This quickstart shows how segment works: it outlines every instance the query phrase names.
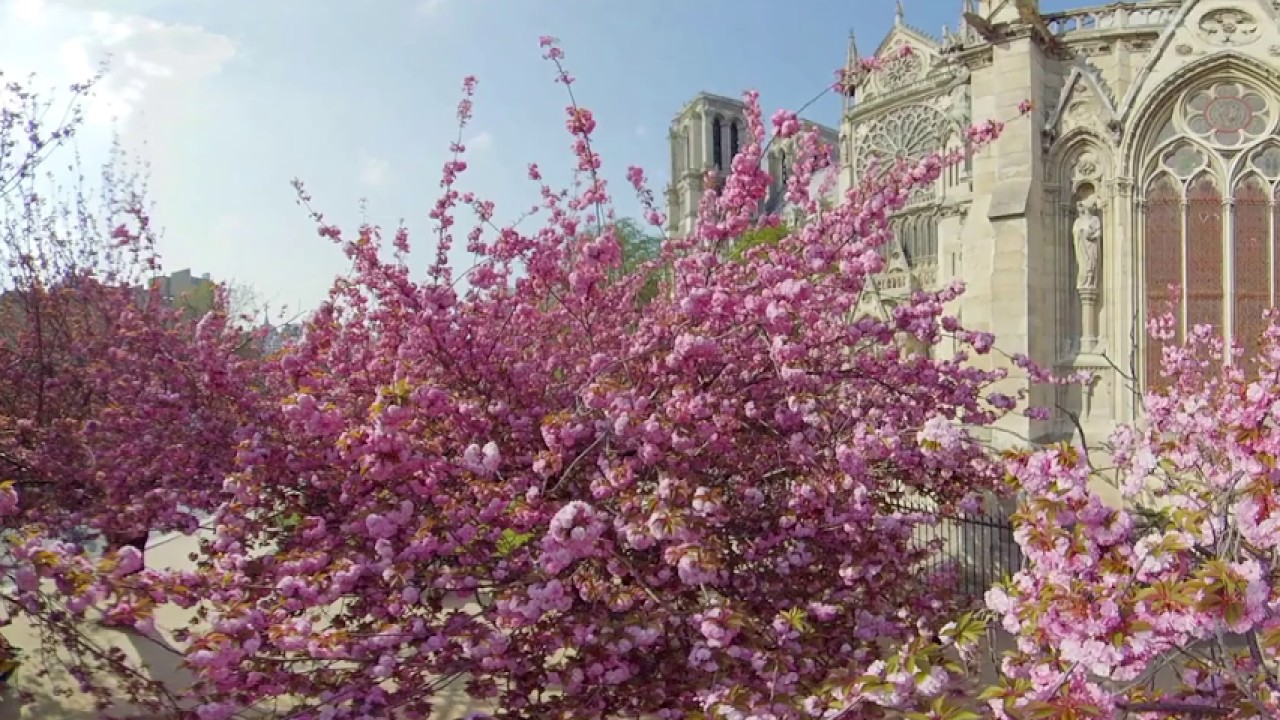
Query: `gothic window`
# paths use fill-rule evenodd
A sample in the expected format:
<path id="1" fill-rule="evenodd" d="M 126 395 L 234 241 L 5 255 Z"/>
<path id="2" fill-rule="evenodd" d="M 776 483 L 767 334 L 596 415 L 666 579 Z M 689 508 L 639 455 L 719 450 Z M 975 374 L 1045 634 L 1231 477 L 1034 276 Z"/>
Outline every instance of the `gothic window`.
<path id="1" fill-rule="evenodd" d="M 1223 198 L 1213 175 L 1206 173 L 1193 180 L 1187 192 L 1186 235 L 1186 323 L 1188 328 L 1203 324 L 1221 327 L 1223 319 L 1223 289 L 1222 285 L 1223 255 Z"/>
<path id="2" fill-rule="evenodd" d="M 1241 82 L 1219 80 L 1193 88 L 1180 97 L 1170 118 L 1160 117 L 1160 128 L 1150 136 L 1143 199 L 1144 292 L 1147 317 L 1163 315 L 1170 297 L 1168 286 L 1179 285 L 1175 311 L 1179 339 L 1194 325 L 1208 325 L 1244 349 L 1243 362 L 1247 368 L 1254 364 L 1266 308 L 1280 303 L 1280 280 L 1275 263 L 1280 249 L 1280 145 L 1275 144 L 1275 99 Z M 1148 342 L 1145 361 L 1148 386 L 1159 385 L 1160 346 Z"/>
<path id="3" fill-rule="evenodd" d="M 1146 304 L 1149 317 L 1155 317 L 1164 313 L 1169 299 L 1169 286 L 1182 284 L 1183 264 L 1181 220 L 1182 216 L 1180 183 L 1169 174 L 1162 174 L 1148 187 L 1145 197 L 1145 230 L 1144 244 L 1146 287 Z M 1146 366 L 1148 382 L 1154 384 L 1159 376 L 1162 349 L 1158 346 L 1152 346 L 1148 348 Z"/>
<path id="4" fill-rule="evenodd" d="M 895 230 L 904 259 L 909 267 L 919 267 L 925 265 L 935 265 L 937 260 L 937 227 L 936 220 L 931 213 L 917 212 L 900 217 L 895 224 Z"/>
<path id="5" fill-rule="evenodd" d="M 736 120 L 730 123 L 730 151 L 729 155 L 730 159 L 735 158 L 739 151 L 739 144 L 740 140 L 739 135 L 739 124 Z"/>
<path id="6" fill-rule="evenodd" d="M 1265 328 L 1263 313 L 1271 304 L 1271 254 L 1270 231 L 1272 210 L 1270 206 L 1270 193 L 1264 181 L 1256 175 L 1250 174 L 1237 182 L 1233 197 L 1233 298 L 1232 335 L 1245 349 L 1244 359 L 1248 365 L 1257 352 L 1261 335 Z"/>
<path id="7" fill-rule="evenodd" d="M 713 164 L 717 171 L 723 171 L 724 167 L 724 162 L 722 140 L 722 132 L 723 124 L 720 116 L 715 116 L 712 122 L 712 134 Z"/>
<path id="8" fill-rule="evenodd" d="M 913 164 L 942 149 L 947 129 L 944 115 L 934 108 L 922 104 L 899 108 L 869 122 L 863 139 L 859 144 L 861 151 L 855 165 L 856 176 L 861 177 L 874 170 L 885 172 L 901 160 Z M 896 246 L 901 248 L 908 265 L 913 268 L 937 264 L 937 217 L 929 208 L 937 202 L 937 186 L 931 183 L 913 190 L 903 216 L 892 225 L 900 235 Z"/>
<path id="9" fill-rule="evenodd" d="M 924 70 L 924 64 L 919 52 L 914 50 L 905 52 L 902 47 L 898 46 L 887 51 L 881 58 L 881 70 L 876 76 L 882 91 L 891 92 L 907 87 L 917 81 Z"/>

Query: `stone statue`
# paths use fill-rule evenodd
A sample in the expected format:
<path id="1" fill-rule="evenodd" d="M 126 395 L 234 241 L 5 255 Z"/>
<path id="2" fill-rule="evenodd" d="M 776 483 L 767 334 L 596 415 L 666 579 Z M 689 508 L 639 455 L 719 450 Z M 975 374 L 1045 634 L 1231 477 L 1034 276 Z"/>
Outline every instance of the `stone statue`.
<path id="1" fill-rule="evenodd" d="M 1072 233 L 1078 269 L 1077 280 L 1077 288 L 1081 290 L 1096 290 L 1098 286 L 1098 275 L 1102 235 L 1102 222 L 1097 201 L 1091 198 L 1085 198 L 1077 203 L 1076 218 L 1072 227 Z"/>

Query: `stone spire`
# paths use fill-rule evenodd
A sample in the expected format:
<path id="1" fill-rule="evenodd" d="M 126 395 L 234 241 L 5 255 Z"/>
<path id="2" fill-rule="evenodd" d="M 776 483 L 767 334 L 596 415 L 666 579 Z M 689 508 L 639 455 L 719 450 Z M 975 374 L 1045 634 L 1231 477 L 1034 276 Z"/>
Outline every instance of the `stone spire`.
<path id="1" fill-rule="evenodd" d="M 894 25 L 900 27 L 905 24 L 905 13 L 903 0 L 896 0 L 896 7 Z"/>
<path id="2" fill-rule="evenodd" d="M 845 85 L 842 89 L 843 100 L 842 104 L 847 111 L 856 93 L 856 85 L 860 80 L 858 69 L 860 61 L 860 56 L 854 30 L 850 29 L 849 33 L 847 55 L 843 80 Z"/>

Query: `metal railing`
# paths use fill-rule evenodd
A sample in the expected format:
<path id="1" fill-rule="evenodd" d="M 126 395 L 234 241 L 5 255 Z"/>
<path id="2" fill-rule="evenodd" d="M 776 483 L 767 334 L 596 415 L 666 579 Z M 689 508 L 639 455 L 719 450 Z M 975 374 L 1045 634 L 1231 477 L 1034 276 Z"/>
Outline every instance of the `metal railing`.
<path id="1" fill-rule="evenodd" d="M 958 511 L 940 510 L 932 500 L 916 495 L 909 495 L 892 503 L 899 511 L 926 513 L 932 516 L 932 521 L 917 524 L 914 531 L 914 543 L 921 548 L 937 548 L 921 566 L 921 570 L 931 573 L 952 566 L 958 571 L 958 591 L 964 599 L 980 603 L 984 595 L 995 583 L 1021 568 L 1023 557 L 1020 549 L 1014 540 L 1012 524 L 1007 513 L 998 509 L 999 503 L 992 501 L 986 504 L 998 507 L 973 514 Z"/>

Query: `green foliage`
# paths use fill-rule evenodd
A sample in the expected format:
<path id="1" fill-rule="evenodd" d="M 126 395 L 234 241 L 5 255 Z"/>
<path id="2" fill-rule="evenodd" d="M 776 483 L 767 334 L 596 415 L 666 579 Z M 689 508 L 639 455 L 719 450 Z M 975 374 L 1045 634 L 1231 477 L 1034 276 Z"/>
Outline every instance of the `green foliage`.
<path id="1" fill-rule="evenodd" d="M 628 218 L 617 222 L 615 226 L 622 250 L 622 263 L 618 277 L 623 277 L 637 272 L 641 265 L 657 260 L 661 253 L 662 237 L 648 233 L 636 220 Z M 642 305 L 647 303 L 657 294 L 661 279 L 662 269 L 650 273 L 639 293 L 638 301 Z"/>
<path id="2" fill-rule="evenodd" d="M 776 245 L 792 231 L 784 225 L 759 227 L 748 230 L 732 245 L 728 252 L 728 258 L 733 261 L 738 262 L 742 261 L 748 252 L 753 248 L 765 245 Z"/>
<path id="3" fill-rule="evenodd" d="M 506 558 L 529 542 L 533 539 L 533 534 L 529 533 L 520 533 L 510 528 L 506 528 L 502 532 L 497 543 L 496 551 L 498 556 L 502 558 Z"/>
<path id="4" fill-rule="evenodd" d="M 622 247 L 622 272 L 628 274 L 635 271 L 639 265 L 657 259 L 661 250 L 661 237 L 649 234 L 637 221 L 629 218 L 618 221 L 616 225 L 616 231 Z"/>

